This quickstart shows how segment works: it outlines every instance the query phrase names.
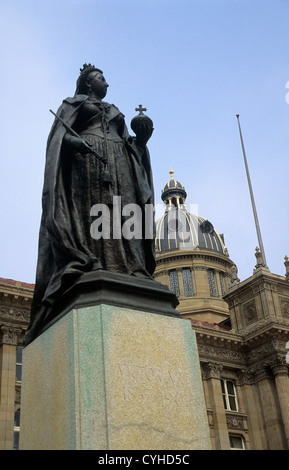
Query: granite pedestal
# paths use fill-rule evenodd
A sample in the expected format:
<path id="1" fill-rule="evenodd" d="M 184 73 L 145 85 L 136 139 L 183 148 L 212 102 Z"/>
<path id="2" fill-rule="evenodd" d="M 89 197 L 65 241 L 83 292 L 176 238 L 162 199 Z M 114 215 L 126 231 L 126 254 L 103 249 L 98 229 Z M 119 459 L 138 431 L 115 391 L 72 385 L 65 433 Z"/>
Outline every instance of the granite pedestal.
<path id="1" fill-rule="evenodd" d="M 40 335 L 24 349 L 21 416 L 20 449 L 51 450 L 145 450 L 211 449 L 195 336 L 189 321 L 182 319 L 175 309 L 175 298 L 167 288 L 155 281 L 135 279 L 128 276 L 91 273 L 81 279 L 76 288 L 59 307 L 57 315 Z"/>

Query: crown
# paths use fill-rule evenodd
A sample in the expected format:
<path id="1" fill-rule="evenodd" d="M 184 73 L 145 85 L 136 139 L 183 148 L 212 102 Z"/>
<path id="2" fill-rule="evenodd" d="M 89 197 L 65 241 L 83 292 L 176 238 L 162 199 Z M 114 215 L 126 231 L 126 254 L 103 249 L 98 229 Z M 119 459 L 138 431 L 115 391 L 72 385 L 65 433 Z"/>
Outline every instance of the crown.
<path id="1" fill-rule="evenodd" d="M 80 68 L 80 76 L 85 74 L 86 75 L 93 71 L 98 71 L 102 73 L 102 71 L 93 65 L 89 63 L 89 64 L 84 63 L 82 68 Z"/>

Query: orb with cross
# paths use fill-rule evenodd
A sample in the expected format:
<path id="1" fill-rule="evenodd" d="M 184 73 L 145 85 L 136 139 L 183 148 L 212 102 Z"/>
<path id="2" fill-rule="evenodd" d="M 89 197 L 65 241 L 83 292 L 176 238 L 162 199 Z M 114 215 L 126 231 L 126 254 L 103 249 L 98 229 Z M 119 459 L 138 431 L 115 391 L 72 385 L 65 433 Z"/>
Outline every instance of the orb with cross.
<path id="1" fill-rule="evenodd" d="M 136 135 L 137 139 L 138 142 L 142 144 L 147 142 L 151 136 L 153 131 L 153 121 L 146 115 L 143 113 L 148 110 L 141 105 L 134 109 L 140 113 L 132 119 L 131 124 L 131 128 Z"/>

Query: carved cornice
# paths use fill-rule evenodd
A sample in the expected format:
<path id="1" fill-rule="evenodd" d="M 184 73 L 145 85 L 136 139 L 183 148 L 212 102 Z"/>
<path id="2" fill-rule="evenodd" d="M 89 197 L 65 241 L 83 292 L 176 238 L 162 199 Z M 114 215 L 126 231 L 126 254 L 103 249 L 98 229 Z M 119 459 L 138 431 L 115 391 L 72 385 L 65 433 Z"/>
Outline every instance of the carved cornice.
<path id="1" fill-rule="evenodd" d="M 273 354 L 276 353 L 277 349 L 279 343 L 277 338 L 273 338 L 260 346 L 253 349 L 247 352 L 246 357 L 247 355 L 247 360 L 249 364 L 252 364 L 256 362 L 262 361 L 263 362 L 267 360 L 265 359 L 269 357 Z M 284 351 L 284 355 L 285 357 L 285 353 Z"/>
<path id="2" fill-rule="evenodd" d="M 0 325 L 2 324 L 7 327 L 16 328 L 16 327 L 25 329 L 28 325 L 30 317 L 30 312 L 33 293 L 33 287 L 25 287 L 21 282 L 11 281 L 11 283 L 5 282 L 0 283 Z"/>
<path id="3" fill-rule="evenodd" d="M 13 304 L 17 305 L 22 306 L 22 305 L 27 306 L 31 305 L 31 303 L 33 295 L 33 290 L 31 289 L 24 289 L 18 288 L 15 286 L 12 288 L 9 286 L 4 288 L 3 285 L 0 285 L 0 304 L 9 304 L 9 305 Z"/>
<path id="4" fill-rule="evenodd" d="M 165 275 L 165 276 L 169 276 L 169 271 L 167 270 L 162 270 L 154 273 L 154 278 L 155 278 Z"/>
<path id="5" fill-rule="evenodd" d="M 162 263 L 169 263 L 173 261 L 186 260 L 192 260 L 199 259 L 220 264 L 229 268 L 231 268 L 234 264 L 226 255 L 208 250 L 208 252 L 200 251 L 193 251 L 186 253 L 182 250 L 176 250 L 173 252 L 158 252 L 156 258 L 156 263 L 158 267 Z"/>
<path id="6" fill-rule="evenodd" d="M 252 326 L 242 330 L 240 334 L 243 340 L 248 346 L 252 343 L 256 344 L 256 340 L 260 343 L 264 342 L 264 339 L 269 336 L 288 336 L 289 340 L 289 320 L 282 318 L 278 317 L 271 317 L 266 319 L 260 320 Z"/>
<path id="7" fill-rule="evenodd" d="M 1 305 L 0 308 L 0 320 L 15 322 L 20 323 L 28 324 L 30 316 L 30 309 L 21 308 L 12 306 L 5 305 Z"/>
<path id="8" fill-rule="evenodd" d="M 236 367 L 240 366 L 245 363 L 245 359 L 244 354 L 240 351 L 233 350 L 226 348 L 221 348 L 213 346 L 202 344 L 198 344 L 198 348 L 200 359 L 210 359 L 219 360 L 223 362 L 230 363 L 235 363 Z"/>
<path id="9" fill-rule="evenodd" d="M 192 319 L 192 327 L 196 334 L 197 340 L 198 345 L 205 345 L 224 348 L 236 351 L 240 351 L 242 347 L 243 343 L 241 335 L 235 333 L 231 330 L 227 330 L 221 325 L 215 324 L 213 327 L 213 324 L 206 324 L 206 322 L 199 321 Z M 211 312 L 208 310 L 209 314 Z"/>

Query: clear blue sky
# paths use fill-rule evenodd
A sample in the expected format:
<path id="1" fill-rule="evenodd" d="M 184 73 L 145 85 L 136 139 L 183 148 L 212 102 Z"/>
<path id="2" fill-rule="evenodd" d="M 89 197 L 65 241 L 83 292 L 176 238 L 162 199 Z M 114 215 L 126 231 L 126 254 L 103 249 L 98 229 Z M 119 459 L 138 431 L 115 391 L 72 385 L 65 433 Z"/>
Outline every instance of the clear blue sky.
<path id="1" fill-rule="evenodd" d="M 176 179 L 183 183 L 188 193 L 187 205 L 198 204 L 199 215 L 211 221 L 219 233 L 223 233 L 231 259 L 237 263 L 241 280 L 251 275 L 255 265 L 255 249 L 257 241 L 236 118 L 239 113 L 267 260 L 271 272 L 285 275 L 284 256 L 289 253 L 288 187 L 289 105 L 286 101 L 286 85 L 289 80 L 289 42 L 288 38 L 289 4 L 287 0 L 8 0 L 1 0 L 0 5 L 1 70 L 1 165 L 0 172 L 1 220 L 0 241 L 1 247 L 0 276 L 34 283 L 37 254 L 46 141 L 53 119 L 48 109 L 57 109 L 65 97 L 73 96 L 79 69 L 84 62 L 91 62 L 103 70 L 110 86 L 106 100 L 117 105 L 126 116 L 128 126 L 137 106 L 143 103 L 154 122 L 155 130 L 149 144 L 154 176 L 156 202 L 160 203 L 161 189 L 168 180 L 170 167 L 174 169 Z"/>

